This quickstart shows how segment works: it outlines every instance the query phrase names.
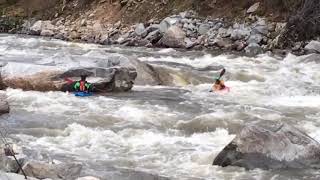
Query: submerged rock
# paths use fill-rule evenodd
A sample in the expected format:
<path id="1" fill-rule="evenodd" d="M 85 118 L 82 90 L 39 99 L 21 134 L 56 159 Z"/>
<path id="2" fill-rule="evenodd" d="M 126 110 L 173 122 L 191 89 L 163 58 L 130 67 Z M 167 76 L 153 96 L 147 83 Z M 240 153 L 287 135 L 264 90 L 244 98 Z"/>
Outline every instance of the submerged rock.
<path id="1" fill-rule="evenodd" d="M 248 169 L 252 169 L 256 168 L 267 169 L 292 168 L 320 168 L 320 145 L 318 142 L 296 128 L 284 122 L 262 121 L 250 123 L 245 126 L 232 142 L 223 149 L 214 160 L 213 165 L 226 166 L 239 166 Z"/>

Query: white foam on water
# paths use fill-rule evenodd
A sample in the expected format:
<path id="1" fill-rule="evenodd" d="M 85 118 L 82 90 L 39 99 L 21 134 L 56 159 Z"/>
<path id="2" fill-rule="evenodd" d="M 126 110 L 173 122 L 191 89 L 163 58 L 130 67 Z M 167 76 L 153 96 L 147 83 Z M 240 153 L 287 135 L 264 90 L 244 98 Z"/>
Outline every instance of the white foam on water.
<path id="1" fill-rule="evenodd" d="M 320 107 L 320 96 L 293 96 L 291 97 L 278 97 L 268 98 L 264 103 L 269 106 L 274 106 L 293 107 Z"/>
<path id="2" fill-rule="evenodd" d="M 36 64 L 20 63 L 10 62 L 5 65 L 5 66 L 1 68 L 1 73 L 3 77 L 19 77 L 28 75 L 32 75 L 37 73 L 42 72 L 45 70 L 50 71 L 57 71 L 62 68 L 53 66 L 35 65 Z"/>
<path id="3" fill-rule="evenodd" d="M 173 53 L 177 51 L 176 50 L 171 48 L 165 48 L 167 49 L 162 49 L 158 51 L 158 53 L 163 54 Z"/>
<path id="4" fill-rule="evenodd" d="M 26 115 L 40 115 L 41 122 L 47 119 L 41 119 L 43 113 L 55 119 L 55 122 L 50 122 L 50 127 L 62 129 L 62 133 L 55 137 L 44 136 L 39 138 L 22 134 L 18 136 L 22 138 L 26 146 L 45 151 L 49 150 L 52 155 L 62 153 L 70 157 L 75 157 L 82 161 L 101 160 L 111 165 L 127 168 L 131 168 L 182 179 L 206 178 L 211 179 L 267 179 L 273 177 L 277 179 L 277 175 L 273 172 L 259 170 L 247 171 L 241 168 L 232 167 L 224 168 L 211 165 L 214 158 L 235 136 L 226 129 L 234 124 L 236 128 L 249 120 L 258 119 L 275 121 L 293 117 L 285 117 L 288 109 L 293 111 L 298 109 L 302 118 L 296 125 L 300 127 L 316 140 L 320 140 L 319 129 L 320 120 L 317 113 L 311 115 L 303 113 L 320 111 L 320 93 L 315 90 L 320 83 L 320 64 L 314 61 L 306 62 L 300 57 L 289 55 L 281 60 L 264 55 L 253 58 L 228 55 L 207 55 L 195 58 L 185 57 L 178 58 L 168 56 L 177 52 L 172 49 L 165 49 L 154 53 L 161 58 L 149 57 L 139 58 L 143 61 L 148 62 L 161 61 L 185 64 L 195 68 L 204 68 L 212 66 L 222 66 L 226 68 L 227 72 L 223 78 L 227 86 L 231 88 L 230 93 L 222 94 L 209 93 L 212 84 L 190 85 L 183 87 L 145 86 L 134 86 L 133 91 L 148 91 L 148 94 L 154 92 L 155 96 L 150 95 L 147 100 L 136 97 L 132 92 L 132 97 L 112 96 L 96 96 L 85 98 L 79 98 L 71 94 L 60 92 L 50 92 L 44 93 L 9 89 L 5 92 L 11 106 L 13 116 L 22 112 Z M 2 48 L 4 58 L 14 56 L 21 61 L 27 56 L 36 58 L 45 54 L 44 58 L 37 59 L 38 66 L 20 66 L 16 68 L 14 63 L 3 69 L 3 74 L 31 74 L 54 63 L 58 68 L 79 66 L 90 67 L 91 61 L 82 61 L 88 57 L 97 58 L 104 58 L 104 49 L 124 51 L 120 47 L 102 47 L 95 45 L 34 38 L 23 38 L 15 36 L 0 36 L 0 43 Z M 163 100 L 155 95 L 172 96 L 171 91 L 175 93 L 172 99 Z M 219 72 L 208 72 L 208 77 Z M 64 125 L 55 127 L 54 123 Z M 212 131 L 205 130 L 207 125 Z M 98 122 L 98 125 L 90 125 L 94 122 Z M 44 52 L 44 48 L 51 53 Z M 43 123 L 44 128 L 49 128 Z M 56 52 L 52 52 L 51 46 Z"/>
<path id="5" fill-rule="evenodd" d="M 116 133 L 110 130 L 94 129 L 89 128 L 76 124 L 71 124 L 65 131 L 63 136 L 53 137 L 42 137 L 35 141 L 30 143 L 34 147 L 39 147 L 49 149 L 56 152 L 63 153 L 72 154 L 78 158 L 87 160 L 94 159 L 113 161 L 124 158 L 133 166 L 128 168 L 142 169 L 153 172 L 157 172 L 161 174 L 170 174 L 174 171 L 176 175 L 185 176 L 190 173 L 190 169 L 198 169 L 194 175 L 202 177 L 211 176 L 211 172 L 205 169 L 212 169 L 211 163 L 213 158 L 217 155 L 222 148 L 234 138 L 234 135 L 229 135 L 227 131 L 223 129 L 219 129 L 214 132 L 203 133 L 190 136 L 182 136 L 171 134 L 166 134 L 145 130 L 126 129 Z M 121 166 L 120 162 L 117 166 Z"/>

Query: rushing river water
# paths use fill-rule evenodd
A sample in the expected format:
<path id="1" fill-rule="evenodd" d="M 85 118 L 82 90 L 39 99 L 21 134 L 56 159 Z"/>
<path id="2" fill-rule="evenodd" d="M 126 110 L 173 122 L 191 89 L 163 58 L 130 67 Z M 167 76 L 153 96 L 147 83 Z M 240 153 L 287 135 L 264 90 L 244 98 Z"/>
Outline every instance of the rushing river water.
<path id="1" fill-rule="evenodd" d="M 67 162 L 81 162 L 84 166 L 83 175 L 92 175 L 105 179 L 111 179 L 116 168 L 122 168 L 165 176 L 174 179 L 320 179 L 320 173 L 312 169 L 267 171 L 258 169 L 250 171 L 237 167 L 224 168 L 211 165 L 214 158 L 235 136 L 244 123 L 256 120 L 265 120 L 270 121 L 283 120 L 298 127 L 315 139 L 320 140 L 320 120 L 319 116 L 320 106 L 320 63 L 307 58 L 290 55 L 285 58 L 277 58 L 265 55 L 254 58 L 231 55 L 214 55 L 201 52 L 178 52 L 171 49 L 158 50 L 154 49 L 107 47 L 28 37 L 22 37 L 10 35 L 0 35 L 0 61 L 22 61 L 31 63 L 53 57 L 58 57 L 63 61 L 70 61 L 76 56 L 91 57 L 87 54 L 98 54 L 102 58 L 111 54 L 120 54 L 137 57 L 142 61 L 164 66 L 170 66 L 177 71 L 184 66 L 190 67 L 210 77 L 219 72 L 209 70 L 213 66 L 223 66 L 228 70 L 224 78 L 227 85 L 231 87 L 231 92 L 227 94 L 209 94 L 210 84 L 191 85 L 180 87 L 150 86 L 135 86 L 131 92 L 84 98 L 79 98 L 63 92 L 47 92 L 47 93 L 9 89 L 3 92 L 7 95 L 11 108 L 10 115 L 2 117 L 2 122 L 11 130 L 11 134 L 33 159 Z"/>

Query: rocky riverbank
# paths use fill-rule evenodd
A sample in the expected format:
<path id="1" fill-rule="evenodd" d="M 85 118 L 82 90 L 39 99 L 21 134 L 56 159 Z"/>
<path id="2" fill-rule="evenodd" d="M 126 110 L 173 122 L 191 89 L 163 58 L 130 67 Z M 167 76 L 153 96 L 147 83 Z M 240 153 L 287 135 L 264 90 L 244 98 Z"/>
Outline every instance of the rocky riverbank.
<path id="1" fill-rule="evenodd" d="M 230 51 L 245 53 L 248 55 L 254 55 L 271 51 L 276 53 L 289 51 L 295 54 L 304 54 L 309 52 L 304 48 L 309 42 L 309 38 L 297 40 L 289 46 L 283 46 L 287 32 L 290 27 L 286 27 L 289 12 L 294 10 L 298 11 L 298 5 L 303 3 L 299 1 L 290 4 L 282 3 L 286 16 L 279 12 L 280 7 L 274 9 L 274 14 L 260 13 L 265 9 L 269 9 L 275 5 L 262 2 L 250 3 L 245 1 L 241 1 L 237 4 L 229 7 L 230 2 L 225 2 L 225 6 L 217 1 L 211 3 L 207 2 L 198 4 L 199 8 L 205 10 L 207 6 L 211 10 L 205 13 L 200 11 L 191 10 L 185 11 L 180 6 L 186 7 L 193 6 L 192 3 L 182 2 L 178 3 L 163 1 L 159 3 L 154 2 L 150 2 L 120 1 L 111 2 L 103 1 L 91 2 L 76 0 L 65 1 L 61 4 L 56 2 L 48 2 L 47 6 L 41 4 L 35 7 L 24 6 L 18 3 L 11 6 L 7 7 L 6 12 L 0 19 L 0 32 L 5 32 L 18 33 L 43 36 L 70 41 L 94 43 L 105 45 L 112 45 L 150 47 L 163 47 L 189 49 L 201 50 L 202 49 Z M 154 7 L 154 15 L 146 17 L 142 13 L 140 8 Z M 171 12 L 161 13 L 155 10 L 159 8 L 168 9 L 170 5 L 178 9 Z M 238 11 L 237 16 L 224 12 L 226 17 L 219 15 L 221 12 L 220 6 L 226 8 L 225 11 Z M 35 13 L 36 15 L 26 17 L 29 11 Z M 9 10 L 16 7 L 19 11 Z M 39 13 L 45 14 L 40 17 Z M 150 10 L 145 13 L 150 14 Z M 142 15 L 139 19 L 138 14 Z M 47 11 L 46 7 L 51 9 Z M 274 18 L 278 16 L 282 18 Z"/>
<path id="2" fill-rule="evenodd" d="M 263 18 L 249 14 L 246 19 L 236 22 L 229 22 L 222 19 L 200 19 L 192 10 L 167 17 L 161 21 L 151 20 L 144 23 L 140 23 L 127 27 L 118 22 L 114 24 L 104 24 L 98 21 L 94 21 L 86 19 L 82 19 L 77 21 L 71 21 L 65 18 L 60 18 L 50 21 L 44 21 L 40 20 L 35 22 L 27 21 L 22 25 L 21 33 L 44 36 L 70 41 L 79 41 L 91 43 L 97 43 L 105 45 L 142 46 L 149 47 L 183 48 L 184 49 L 208 49 L 245 52 L 249 55 L 254 55 L 272 50 L 276 48 L 278 38 L 282 30 L 286 24 L 278 22 L 270 22 Z M 300 50 L 299 46 L 294 50 Z"/>

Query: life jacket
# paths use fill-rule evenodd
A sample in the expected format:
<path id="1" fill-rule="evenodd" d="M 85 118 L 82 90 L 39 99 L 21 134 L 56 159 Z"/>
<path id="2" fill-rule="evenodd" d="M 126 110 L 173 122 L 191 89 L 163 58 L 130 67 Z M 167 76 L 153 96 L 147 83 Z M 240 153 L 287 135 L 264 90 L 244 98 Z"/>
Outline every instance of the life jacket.
<path id="1" fill-rule="evenodd" d="M 225 85 L 223 80 L 221 80 L 220 83 L 219 87 L 220 85 L 221 87 L 221 85 L 225 87 L 222 89 L 218 89 L 216 86 L 216 84 L 213 85 L 213 90 L 216 92 L 230 92 L 230 88 L 229 87 Z"/>
<path id="2" fill-rule="evenodd" d="M 86 81 L 80 81 L 80 85 L 79 90 L 82 91 L 86 91 L 87 90 L 86 87 Z"/>
<path id="3" fill-rule="evenodd" d="M 74 89 L 75 91 L 79 91 L 84 92 L 90 90 L 91 86 L 91 84 L 85 81 L 77 81 L 74 85 Z"/>

